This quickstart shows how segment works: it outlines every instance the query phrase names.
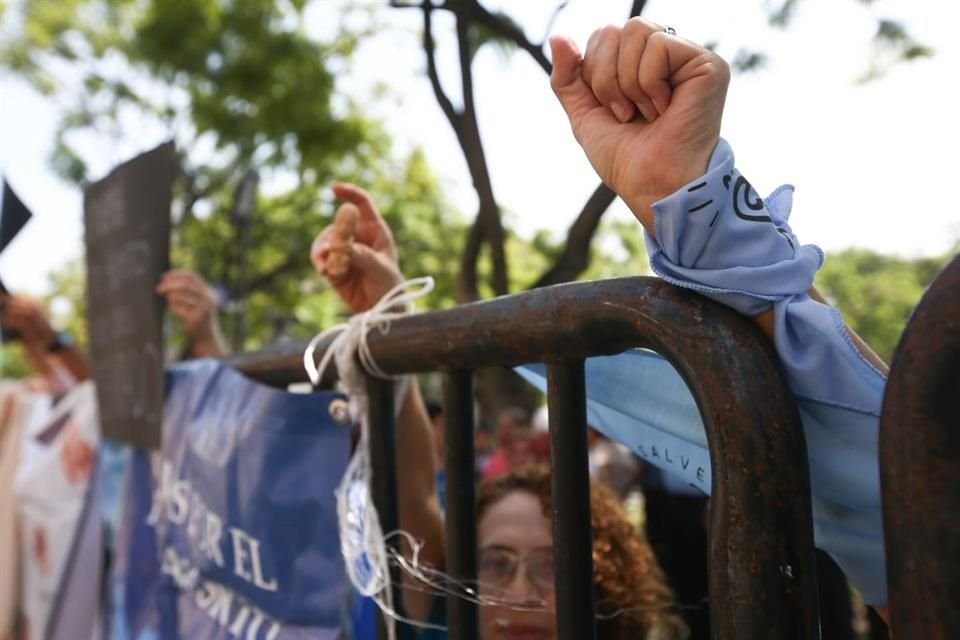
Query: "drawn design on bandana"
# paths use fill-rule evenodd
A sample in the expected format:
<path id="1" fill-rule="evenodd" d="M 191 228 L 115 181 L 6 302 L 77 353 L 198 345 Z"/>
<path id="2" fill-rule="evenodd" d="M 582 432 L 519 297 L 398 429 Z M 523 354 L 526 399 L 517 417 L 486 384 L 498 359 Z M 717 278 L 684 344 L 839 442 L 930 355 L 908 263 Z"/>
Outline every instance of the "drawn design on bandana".
<path id="1" fill-rule="evenodd" d="M 765 213 L 763 201 L 752 186 L 742 175 L 738 175 L 734 185 L 732 199 L 735 214 L 740 218 L 747 221 L 762 222 L 773 222 L 771 218 Z M 750 214 L 741 207 L 741 201 L 747 210 L 755 212 L 764 212 L 760 214 Z"/>
<path id="2" fill-rule="evenodd" d="M 737 173 L 731 197 L 734 211 L 738 218 L 751 222 L 768 222 L 774 226 L 777 231 L 789 244 L 792 250 L 796 253 L 796 247 L 788 231 L 780 227 L 766 212 L 765 204 L 763 200 L 749 182 L 741 175 Z M 723 176 L 724 187 L 728 190 L 733 175 L 729 174 Z M 762 212 L 760 214 L 748 212 Z M 740 208 L 742 203 L 745 208 Z"/>

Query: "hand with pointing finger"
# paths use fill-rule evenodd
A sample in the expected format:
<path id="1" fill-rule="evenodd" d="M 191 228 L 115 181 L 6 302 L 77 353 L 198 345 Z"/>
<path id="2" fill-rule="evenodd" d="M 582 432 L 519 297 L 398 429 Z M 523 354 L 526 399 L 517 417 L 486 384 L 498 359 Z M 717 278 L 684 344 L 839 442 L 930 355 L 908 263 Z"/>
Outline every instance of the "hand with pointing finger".
<path id="1" fill-rule="evenodd" d="M 633 18 L 623 27 L 608 26 L 592 34 L 584 57 L 570 39 L 554 36 L 550 41 L 553 59 L 552 88 L 568 116 L 575 136 L 602 180 L 622 197 L 643 225 L 653 233 L 653 216 L 650 205 L 703 174 L 719 136 L 721 119 L 730 73 L 726 62 L 711 51 L 667 32 L 663 27 L 641 18 Z"/>
<path id="2" fill-rule="evenodd" d="M 353 184 L 337 183 L 332 188 L 335 195 L 346 203 L 342 207 L 355 208 L 356 222 L 349 239 L 338 237 L 338 225 L 333 223 L 320 232 L 314 241 L 311 250 L 311 260 L 318 272 L 325 276 L 352 313 L 360 313 L 371 308 L 392 288 L 403 281 L 398 265 L 397 253 L 391 230 L 366 192 Z"/>

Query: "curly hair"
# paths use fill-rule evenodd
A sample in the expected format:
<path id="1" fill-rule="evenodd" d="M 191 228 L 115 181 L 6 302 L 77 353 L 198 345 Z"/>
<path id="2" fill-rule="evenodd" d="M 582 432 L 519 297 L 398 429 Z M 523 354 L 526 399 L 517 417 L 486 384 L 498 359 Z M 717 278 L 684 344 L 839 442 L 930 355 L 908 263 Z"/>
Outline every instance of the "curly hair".
<path id="1" fill-rule="evenodd" d="M 673 594 L 649 545 L 630 522 L 613 493 L 600 483 L 591 483 L 591 518 L 595 590 L 598 615 L 597 640 L 632 640 L 639 638 L 650 640 L 684 640 L 689 633 L 685 624 L 673 608 L 674 600 Z M 478 490 L 477 513 L 479 519 L 489 507 L 514 491 L 526 491 L 539 499 L 544 516 L 551 518 L 551 479 L 549 467 L 534 465 L 482 482 Z"/>

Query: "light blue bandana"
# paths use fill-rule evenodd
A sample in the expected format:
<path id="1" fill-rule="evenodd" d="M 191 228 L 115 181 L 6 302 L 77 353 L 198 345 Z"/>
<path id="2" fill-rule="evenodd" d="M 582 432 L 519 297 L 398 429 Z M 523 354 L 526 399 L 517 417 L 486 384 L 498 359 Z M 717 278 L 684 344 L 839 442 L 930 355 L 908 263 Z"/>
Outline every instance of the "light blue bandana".
<path id="1" fill-rule="evenodd" d="M 720 139 L 705 175 L 653 205 L 656 237 L 646 236 L 652 269 L 666 281 L 695 290 L 748 316 L 773 308 L 775 345 L 798 403 L 806 437 L 810 469 L 815 540 L 818 547 L 831 554 L 869 604 L 884 605 L 887 599 L 878 462 L 878 421 L 885 379 L 853 346 L 837 309 L 814 301 L 807 294 L 824 257 L 818 246 L 800 244 L 787 223 L 792 203 L 792 186 L 782 186 L 764 201 L 734 167 L 734 156 L 728 144 Z M 690 391 L 669 363 L 652 352 L 636 350 L 613 356 L 588 359 L 586 366 L 588 419 L 600 432 L 630 447 L 641 458 L 706 493 L 710 492 L 710 464 L 703 424 Z M 518 367 L 519 374 L 543 391 L 547 385 L 542 365 Z"/>

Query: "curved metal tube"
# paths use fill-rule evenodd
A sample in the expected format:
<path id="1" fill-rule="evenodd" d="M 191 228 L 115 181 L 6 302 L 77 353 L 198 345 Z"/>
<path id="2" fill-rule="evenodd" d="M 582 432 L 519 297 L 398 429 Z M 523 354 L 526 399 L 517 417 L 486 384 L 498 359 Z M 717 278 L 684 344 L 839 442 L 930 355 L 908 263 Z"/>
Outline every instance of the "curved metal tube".
<path id="1" fill-rule="evenodd" d="M 960 255 L 945 268 L 924 295 L 904 331 L 894 357 L 884 399 L 880 430 L 880 465 L 889 592 L 894 637 L 932 640 L 956 637 L 960 622 Z"/>

